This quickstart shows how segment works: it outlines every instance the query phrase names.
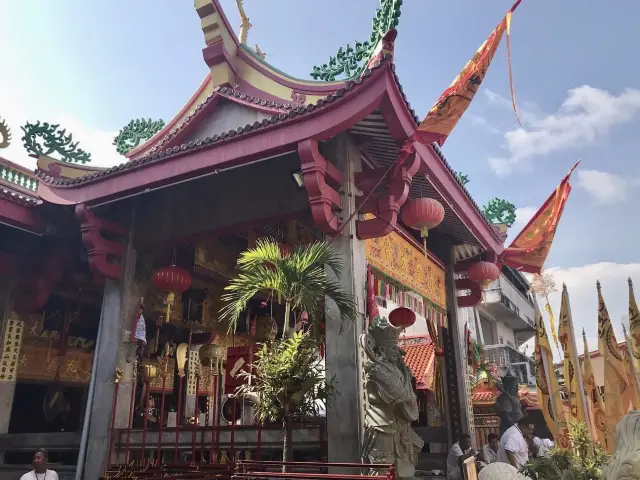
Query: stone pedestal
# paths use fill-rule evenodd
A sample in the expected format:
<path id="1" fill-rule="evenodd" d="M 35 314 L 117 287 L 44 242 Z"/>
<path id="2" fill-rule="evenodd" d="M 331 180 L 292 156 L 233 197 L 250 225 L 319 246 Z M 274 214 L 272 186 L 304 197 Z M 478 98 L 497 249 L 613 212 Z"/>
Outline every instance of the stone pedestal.
<path id="1" fill-rule="evenodd" d="M 342 259 L 343 273 L 340 283 L 343 290 L 354 296 L 357 302 L 358 319 L 354 325 L 343 325 L 336 308 L 331 302 L 327 302 L 326 335 L 326 370 L 327 378 L 335 378 L 339 394 L 330 402 L 327 413 L 328 462 L 360 462 L 360 447 L 363 425 L 363 416 L 359 350 L 358 339 L 363 330 L 365 311 L 364 295 L 366 282 L 366 264 L 364 242 L 357 240 L 355 233 L 355 221 L 358 216 L 354 216 L 344 228 L 341 236 L 332 241 L 333 246 L 339 253 Z M 342 195 L 343 209 L 340 216 L 345 222 L 355 210 L 355 188 L 353 184 L 354 172 L 360 170 L 360 155 L 358 150 L 351 145 L 348 136 L 338 138 L 336 151 L 338 168 L 344 172 L 346 180 L 341 189 Z"/>

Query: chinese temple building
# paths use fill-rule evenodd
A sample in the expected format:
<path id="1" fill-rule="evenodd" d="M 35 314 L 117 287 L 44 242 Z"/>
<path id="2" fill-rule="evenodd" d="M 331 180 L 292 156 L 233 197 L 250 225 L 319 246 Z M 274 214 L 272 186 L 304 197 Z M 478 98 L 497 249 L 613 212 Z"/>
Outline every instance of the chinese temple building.
<path id="1" fill-rule="evenodd" d="M 35 448 L 45 447 L 60 478 L 97 479 L 106 469 L 136 461 L 226 465 L 239 458 L 276 459 L 282 450 L 281 425 L 256 425 L 251 416 L 251 400 L 232 397 L 242 380 L 238 372 L 251 362 L 258 345 L 291 323 L 277 299 L 255 296 L 233 333 L 219 317 L 222 290 L 235 273 L 237 256 L 261 238 L 271 237 L 287 248 L 328 239 L 344 261 L 343 289 L 357 300 L 359 319 L 345 334 L 329 303 L 324 335 L 327 376 L 335 377 L 340 393 L 323 414 L 294 428 L 294 459 L 359 463 L 364 414 L 359 336 L 367 326 L 366 296 L 373 291 L 378 301 L 413 309 L 420 331 L 401 340 L 416 381 L 421 415 L 417 430 L 426 442 L 418 468 L 443 468 L 444 454 L 458 435 L 474 428 L 463 326 L 456 311 L 481 302 L 482 286 L 465 274 L 474 264 L 497 264 L 505 238 L 484 216 L 435 143 L 419 147 L 401 163 L 396 160 L 419 122 L 409 104 L 392 62 L 397 15 L 376 39 L 362 68 L 343 81 L 314 69 L 321 81 L 298 80 L 274 68 L 259 50 L 246 46 L 246 25 L 239 39 L 217 0 L 194 0 L 204 38 L 203 58 L 211 70 L 191 98 L 170 122 L 137 120 L 124 127 L 114 142 L 124 162 L 105 169 L 91 167 L 91 157 L 54 125 L 38 122 L 25 124 L 22 142 L 37 162 L 36 173 L 0 158 L 0 306 L 3 313 L 0 385 L 0 478 L 12 478 L 28 464 Z M 443 208 L 443 220 L 424 237 L 407 222 L 406 207 L 421 198 L 436 200 Z"/>

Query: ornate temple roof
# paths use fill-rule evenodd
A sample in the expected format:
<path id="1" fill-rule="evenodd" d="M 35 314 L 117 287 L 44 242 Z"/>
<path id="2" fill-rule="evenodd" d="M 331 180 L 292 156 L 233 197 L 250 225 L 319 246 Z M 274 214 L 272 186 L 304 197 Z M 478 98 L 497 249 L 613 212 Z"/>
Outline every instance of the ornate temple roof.
<path id="1" fill-rule="evenodd" d="M 42 154 L 38 155 L 37 181 L 31 180 L 41 200 L 60 205 L 97 204 L 234 166 L 297 150 L 299 142 L 309 138 L 322 142 L 346 131 L 360 143 L 363 161 L 371 169 L 385 170 L 396 161 L 402 144 L 415 132 L 419 120 L 407 101 L 393 64 L 393 48 L 400 0 L 382 0 L 380 9 L 385 9 L 383 21 L 374 20 L 374 31 L 369 41 L 347 48 L 342 56 L 314 69 L 312 75 L 329 81 L 301 80 L 285 74 L 268 63 L 258 48 L 252 49 L 246 45 L 246 29 L 237 38 L 218 0 L 195 0 L 194 5 L 200 21 L 205 43 L 202 56 L 211 70 L 195 93 L 171 121 L 136 120 L 124 127 L 114 141 L 118 151 L 125 156 L 122 164 L 104 169 L 55 160 Z M 420 169 L 410 185 L 409 198 L 425 196 L 439 199 L 445 208 L 445 218 L 439 229 L 456 238 L 457 243 L 469 246 L 475 256 L 483 250 L 501 253 L 503 241 L 485 217 L 438 147 L 434 144 L 417 146 L 417 153 L 421 159 Z M 372 59 L 357 68 L 350 64 L 357 55 Z M 348 80 L 333 80 L 340 70 L 352 73 Z M 248 21 L 238 0 L 244 28 Z"/>
<path id="2" fill-rule="evenodd" d="M 473 389 L 472 392 L 471 397 L 473 405 L 482 406 L 490 406 L 494 404 L 500 392 L 498 390 L 494 384 L 489 384 L 488 380 L 484 380 Z M 539 409 L 538 397 L 535 387 L 531 388 L 526 385 L 519 385 L 519 397 L 524 407 L 532 409 Z"/>
<path id="3" fill-rule="evenodd" d="M 434 377 L 435 354 L 434 346 L 429 335 L 418 337 L 407 337 L 400 340 L 401 347 L 405 354 L 404 360 L 417 382 L 416 388 L 419 390 L 426 389 L 432 389 Z"/>

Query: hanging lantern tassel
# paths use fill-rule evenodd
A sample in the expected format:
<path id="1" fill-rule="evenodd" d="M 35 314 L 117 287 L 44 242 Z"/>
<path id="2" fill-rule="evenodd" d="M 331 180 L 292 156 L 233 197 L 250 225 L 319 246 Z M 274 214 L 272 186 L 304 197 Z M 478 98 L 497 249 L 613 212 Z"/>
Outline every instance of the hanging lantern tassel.
<path id="1" fill-rule="evenodd" d="M 419 231 L 423 240 L 423 246 L 425 257 L 427 256 L 427 244 L 428 230 L 436 227 L 441 224 L 444 219 L 445 213 L 444 207 L 438 200 L 430 198 L 418 198 L 406 202 L 402 210 L 402 219 L 405 224 L 411 228 Z"/>
<path id="2" fill-rule="evenodd" d="M 171 310 L 172 305 L 175 299 L 175 295 L 173 291 L 169 291 L 167 295 L 167 300 L 166 298 L 167 306 L 165 323 L 169 323 L 170 320 Z"/>

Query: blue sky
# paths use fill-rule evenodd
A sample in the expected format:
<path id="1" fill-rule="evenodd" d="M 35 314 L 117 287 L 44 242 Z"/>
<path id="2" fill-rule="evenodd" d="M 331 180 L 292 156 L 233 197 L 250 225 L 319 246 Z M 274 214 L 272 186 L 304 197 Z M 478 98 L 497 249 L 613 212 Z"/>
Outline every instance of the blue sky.
<path id="1" fill-rule="evenodd" d="M 634 249 L 638 232 L 633 207 L 639 198 L 640 167 L 635 158 L 640 146 L 640 94 L 635 50 L 640 41 L 636 23 L 640 13 L 638 0 L 617 0 L 615 9 L 602 2 L 583 3 L 576 0 L 524 0 L 514 16 L 512 38 L 514 81 L 524 129 L 520 131 L 508 103 L 507 55 L 502 46 L 475 101 L 443 148 L 453 167 L 471 176 L 470 190 L 480 205 L 494 196 L 506 197 L 521 209 L 515 231 L 544 200 L 578 157 L 583 159 L 549 261 L 559 283 L 568 282 L 575 321 L 595 337 L 596 309 L 595 279 L 600 278 L 615 324 L 626 312 L 626 276 L 633 275 L 640 284 L 640 268 Z M 1 154 L 15 161 L 32 165 L 19 147 L 19 127 L 25 119 L 62 122 L 95 157 L 95 163 L 106 164 L 119 160 L 109 142 L 119 128 L 135 117 L 172 119 L 208 73 L 200 51 L 204 44 L 198 18 L 191 1 L 153 0 L 94 2 L 71 0 L 24 2 L 1 0 L 0 43 L 3 47 L 0 86 L 0 113 L 14 129 L 14 146 Z M 510 7 L 510 0 L 448 1 L 405 0 L 396 45 L 396 63 L 400 79 L 413 107 L 422 117 Z M 258 44 L 272 64 L 293 75 L 307 78 L 313 64 L 325 62 L 341 45 L 367 37 L 378 0 L 245 0 L 245 8 L 254 26 L 249 35 L 249 44 Z M 239 25 L 234 0 L 221 0 L 233 26 Z M 505 159 L 511 159 L 509 172 L 504 171 Z"/>

